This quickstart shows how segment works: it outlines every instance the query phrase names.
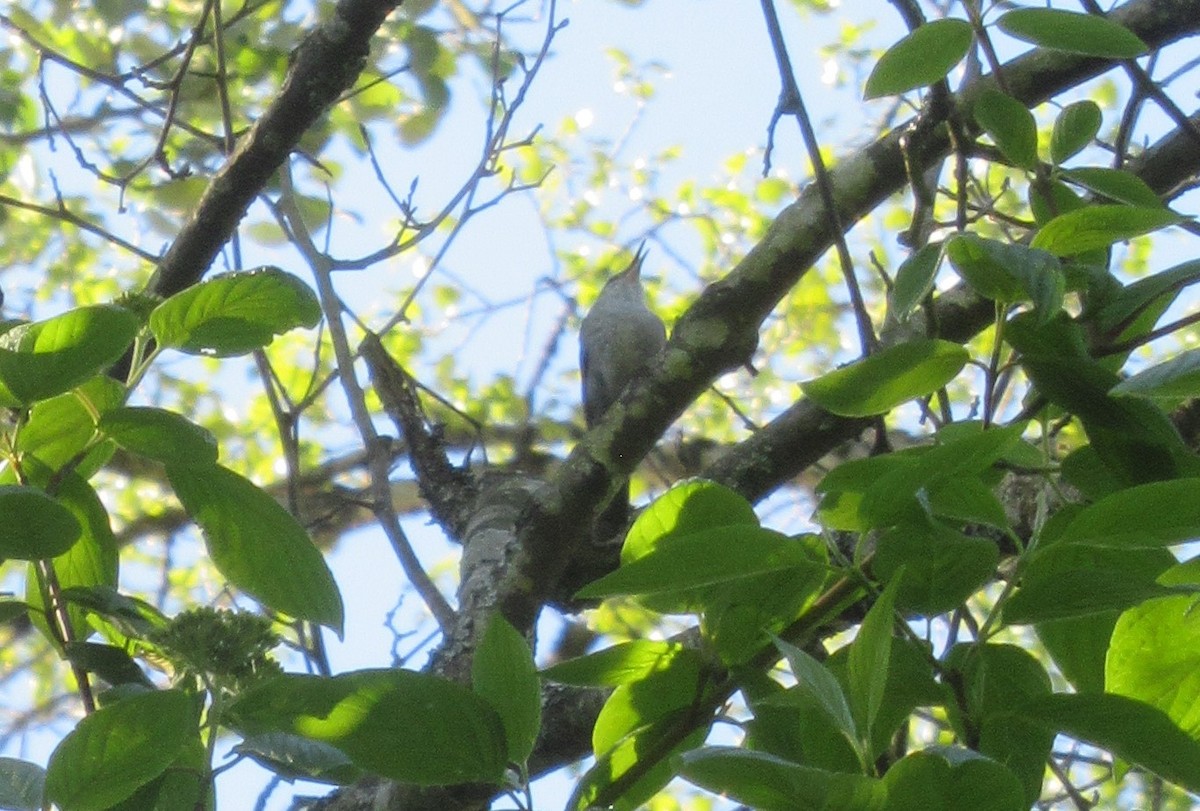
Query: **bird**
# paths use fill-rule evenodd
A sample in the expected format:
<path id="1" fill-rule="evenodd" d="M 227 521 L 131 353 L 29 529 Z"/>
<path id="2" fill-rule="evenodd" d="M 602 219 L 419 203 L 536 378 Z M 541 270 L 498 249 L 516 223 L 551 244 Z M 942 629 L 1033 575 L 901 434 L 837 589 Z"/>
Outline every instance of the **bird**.
<path id="1" fill-rule="evenodd" d="M 643 241 L 627 268 L 607 281 L 599 296 L 582 321 L 580 331 L 580 359 L 583 407 L 587 428 L 594 427 L 630 384 L 646 374 L 650 360 L 666 345 L 666 329 L 662 320 L 648 308 L 640 273 L 647 253 Z M 604 539 L 624 528 L 629 509 L 628 484 L 626 480 L 597 520 L 596 536 Z"/>

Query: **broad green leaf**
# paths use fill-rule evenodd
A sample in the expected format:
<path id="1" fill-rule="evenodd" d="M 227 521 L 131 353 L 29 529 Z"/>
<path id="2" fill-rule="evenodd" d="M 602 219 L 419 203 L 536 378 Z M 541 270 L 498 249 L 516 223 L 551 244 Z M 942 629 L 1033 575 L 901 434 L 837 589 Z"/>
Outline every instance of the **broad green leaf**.
<path id="1" fill-rule="evenodd" d="M 176 758 L 161 775 L 140 787 L 135 793 L 125 800 L 111 807 L 108 811 L 179 811 L 184 808 L 190 811 L 215 811 L 215 788 L 212 780 L 207 750 L 200 738 L 196 737 L 188 740 Z"/>
<path id="2" fill-rule="evenodd" d="M 762 811 L 794 811 L 798 809 L 819 808 L 831 811 L 880 811 L 891 808 L 889 793 L 882 782 L 862 775 L 828 771 L 788 761 L 770 754 L 737 748 L 713 746 L 701 748 L 681 756 L 680 775 L 699 786 Z"/>
<path id="3" fill-rule="evenodd" d="M 301 525 L 268 494 L 243 477 L 218 465 L 207 466 L 171 464 L 167 466 L 167 475 L 177 496 L 187 512 L 201 529 L 210 555 L 218 570 L 234 585 L 279 612 L 327 626 L 342 634 L 343 606 L 337 586 L 321 554 Z"/>
<path id="4" fill-rule="evenodd" d="M 169 621 L 159 610 L 144 600 L 119 593 L 113 585 L 96 585 L 92 586 L 77 586 L 64 590 L 64 595 L 70 604 L 79 606 L 110 621 L 124 634 L 133 638 L 143 639 L 167 627 Z"/>
<path id="5" fill-rule="evenodd" d="M 874 719 L 867 751 L 867 759 L 872 762 L 892 745 L 894 735 L 918 707 L 944 706 L 948 695 L 946 688 L 935 680 L 929 643 L 913 641 L 901 635 L 891 638 L 889 659 L 880 668 L 887 675 L 881 702 Z M 852 691 L 849 672 L 850 658 L 856 642 L 837 650 L 824 664 Z M 805 749 L 801 749 L 796 756 L 802 760 Z M 756 720 L 760 712 L 755 708 Z"/>
<path id="6" fill-rule="evenodd" d="M 1200 478 L 1189 478 L 1144 484 L 1119 491 L 1082 510 L 1069 525 L 1060 543 L 1084 543 L 1095 546 L 1138 547 L 1168 546 L 1200 537 Z"/>
<path id="7" fill-rule="evenodd" d="M 815 565 L 801 544 L 777 531 L 750 525 L 736 525 L 672 537 L 655 547 L 653 551 L 634 560 L 580 590 L 579 597 L 593 598 L 630 594 L 658 594 L 730 582 L 752 575 L 790 568 L 810 568 Z"/>
<path id="8" fill-rule="evenodd" d="M 1193 739 L 1200 739 L 1200 616 L 1195 610 L 1197 600 L 1194 593 L 1186 596 L 1174 596 L 1150 600 L 1121 613 L 1113 632 L 1105 669 L 1106 691 L 1141 700 L 1161 710 Z M 1159 582 L 1166 586 L 1183 586 L 1200 590 L 1200 563 L 1194 559 L 1165 572 Z"/>
<path id="9" fill-rule="evenodd" d="M 1106 303 L 1094 317 L 1097 329 L 1109 340 L 1116 340 L 1123 336 L 1140 314 L 1148 311 L 1161 312 L 1174 300 L 1181 290 L 1200 281 L 1200 260 L 1192 260 L 1139 280 L 1122 289 L 1114 298 Z"/>
<path id="10" fill-rule="evenodd" d="M 287 673 L 256 685 L 240 695 L 230 710 L 236 726 L 251 735 L 273 732 L 295 733 L 336 747 L 350 758 L 356 766 L 391 779 L 424 785 L 499 781 L 507 761 L 504 732 L 499 716 L 485 700 L 463 686 L 436 676 L 399 669 L 354 671 L 329 678 Z"/>
<path id="11" fill-rule="evenodd" d="M 1084 100 L 1067 105 L 1056 118 L 1051 136 L 1050 149 L 1051 160 L 1058 166 L 1081 151 L 1089 145 L 1098 133 L 1102 123 L 1102 116 L 1099 106 L 1091 100 Z"/>
<path id="12" fill-rule="evenodd" d="M 68 551 L 80 537 L 83 529 L 72 511 L 41 490 L 32 486 L 0 486 L 0 559 L 36 560 L 55 557 Z"/>
<path id="13" fill-rule="evenodd" d="M 999 91 L 989 90 L 980 95 L 972 108 L 972 113 L 977 123 L 990 135 L 1002 154 L 1017 167 L 1033 171 L 1037 166 L 1037 128 L 1033 115 L 1022 103 L 1008 95 Z"/>
<path id="14" fill-rule="evenodd" d="M 943 242 L 930 242 L 906 258 L 897 271 L 889 299 L 890 313 L 896 321 L 904 321 L 908 317 L 933 289 L 937 273 L 943 258 Z"/>
<path id="15" fill-rule="evenodd" d="M 550 681 L 583 686 L 616 686 L 633 682 L 645 678 L 651 673 L 673 667 L 686 666 L 677 659 L 684 659 L 699 674 L 700 660 L 696 651 L 677 642 L 662 640 L 631 640 L 582 657 L 575 658 L 555 665 L 542 671 L 542 677 Z"/>
<path id="16" fill-rule="evenodd" d="M 1130 59 L 1145 53 L 1148 47 L 1137 35 L 1118 23 L 1102 16 L 1047 8 L 1027 8 L 1009 11 L 1000 17 L 997 23 L 1000 28 L 1016 38 L 1047 48 L 1090 56 L 1118 59 Z"/>
<path id="17" fill-rule="evenodd" d="M 908 754 L 889 769 L 883 780 L 886 790 L 886 811 L 927 811 L 932 808 L 948 811 L 1023 811 L 1031 805 L 1023 799 L 1020 784 L 1012 772 L 990 759 L 965 748 L 936 746 Z"/>
<path id="18" fill-rule="evenodd" d="M 880 537 L 872 570 L 886 583 L 896 576 L 900 581 L 897 605 L 901 610 L 911 611 L 924 616 L 933 616 L 953 609 L 984 585 L 994 574 L 999 557 L 995 543 L 984 538 L 966 536 L 945 526 L 916 523 L 905 523 L 887 531 Z"/>
<path id="19" fill-rule="evenodd" d="M 80 385 L 120 358 L 132 341 L 140 326 L 137 317 L 130 311 L 116 305 L 99 305 L 75 309 L 44 321 L 18 326 L 0 335 L 0 406 L 23 406 L 64 393 Z"/>
<path id="20" fill-rule="evenodd" d="M 1061 310 L 1066 281 L 1059 260 L 1049 253 L 1016 243 L 1005 243 L 968 233 L 954 237 L 948 244 L 947 253 L 955 270 L 982 296 L 1004 303 L 1023 301 L 1032 301 L 1043 321 Z"/>
<path id="21" fill-rule="evenodd" d="M 1065 177 L 1091 191 L 1109 198 L 1117 203 L 1148 208 L 1162 207 L 1162 200 L 1141 178 L 1129 171 L 1102 167 L 1081 167 L 1063 171 Z"/>
<path id="22" fill-rule="evenodd" d="M 111 409 L 103 415 L 97 427 L 124 448 L 136 454 L 168 464 L 211 464 L 216 462 L 218 455 L 217 441 L 210 432 L 179 414 L 162 409 L 149 407 L 122 407 Z"/>
<path id="23" fill-rule="evenodd" d="M 0 756 L 0 808 L 9 809 L 13 811 L 41 811 L 44 807 L 43 796 L 45 772 L 41 767 L 31 762 Z"/>
<path id="24" fill-rule="evenodd" d="M 657 498 L 638 517 L 628 534 L 621 552 L 621 563 L 629 563 L 653 551 L 656 547 L 672 538 L 718 527 L 758 526 L 758 519 L 751 504 L 743 497 L 725 486 L 702 479 L 691 479 L 673 485 L 668 491 Z"/>
<path id="25" fill-rule="evenodd" d="M 967 54 L 973 40 L 973 32 L 969 23 L 963 20 L 947 18 L 927 23 L 914 30 L 888 49 L 880 58 L 866 81 L 863 97 L 870 99 L 899 94 L 931 84 L 944 78 L 955 65 Z"/>
<path id="26" fill-rule="evenodd" d="M 948 664 L 961 674 L 962 691 L 968 699 L 967 711 L 979 736 L 979 752 L 1011 770 L 1021 782 L 1026 807 L 1032 806 L 1040 795 L 1047 760 L 1055 737 L 1040 725 L 1031 724 L 1027 719 L 1012 714 L 1012 708 L 1050 693 L 1052 684 L 1045 667 L 1027 651 L 1014 645 L 990 644 L 957 645 L 948 658 Z M 951 718 L 956 720 L 958 709 L 952 706 Z"/>
<path id="27" fill-rule="evenodd" d="M 331 745 L 292 733 L 272 732 L 247 737 L 233 748 L 235 753 L 249 757 L 280 777 L 290 780 L 300 779 L 339 785 L 347 784 L 359 778 L 363 774 L 342 751 Z"/>
<path id="28" fill-rule="evenodd" d="M 117 540 L 112 530 L 108 513 L 98 495 L 88 482 L 74 472 L 59 478 L 57 501 L 74 515 L 81 527 L 80 537 L 69 550 L 50 561 L 59 585 L 65 591 L 78 587 L 115 586 L 118 578 L 119 556 Z M 27 570 L 26 599 L 31 608 L 31 617 L 35 625 L 50 639 L 57 639 L 46 624 L 46 611 L 35 568 L 31 566 Z M 85 640 L 93 630 L 82 608 L 68 604 L 68 613 L 75 640 Z M 47 484 L 51 472 L 32 466 L 27 459 L 26 471 L 34 474 L 38 484 Z"/>
<path id="29" fill-rule="evenodd" d="M 277 335 L 298 327 L 312 327 L 319 321 L 321 313 L 315 294 L 295 276 L 275 267 L 261 267 L 256 269 L 219 275 L 172 296 L 155 308 L 150 317 L 150 328 L 161 345 L 190 353 L 223 357 L 243 354 L 264 347 Z"/>
<path id="30" fill-rule="evenodd" d="M 97 675 L 110 685 L 136 684 L 153 689 L 153 684 L 129 654 L 122 648 L 111 645 L 87 642 L 69 642 L 65 647 L 66 658 L 82 670 Z"/>
<path id="31" fill-rule="evenodd" d="M 781 631 L 819 597 L 822 587 L 831 576 L 828 561 L 828 550 L 823 539 L 816 535 L 797 536 L 791 541 L 802 547 L 811 565 L 785 568 L 752 576 L 706 590 L 696 601 L 702 609 L 701 634 L 725 666 L 732 669 L 751 661 L 769 641 L 769 636 Z"/>
<path id="32" fill-rule="evenodd" d="M 125 402 L 126 388 L 104 374 L 92 378 L 74 390 L 33 404 L 28 421 L 18 435 L 17 448 L 25 457 L 34 456 L 49 469 L 55 470 L 74 458 L 95 439 L 95 421 L 92 410 L 101 415 Z M 95 462 L 106 462 L 111 449 L 111 443 L 104 443 L 106 447 L 96 449 L 92 454 L 103 453 Z M 85 464 L 76 469 L 85 477 L 97 469 Z"/>
<path id="33" fill-rule="evenodd" d="M 813 697 L 829 718 L 852 745 L 859 746 L 859 733 L 847 697 L 837 679 L 825 666 L 803 650 L 782 640 L 776 639 L 776 646 L 787 659 L 797 683 L 797 688 Z M 886 670 L 882 677 L 886 678 Z"/>
<path id="34" fill-rule="evenodd" d="M 1192 349 L 1183 352 L 1164 362 L 1147 368 L 1130 377 L 1123 380 L 1110 390 L 1113 395 L 1135 396 L 1174 404 L 1183 400 L 1200 396 L 1200 350 Z"/>
<path id="35" fill-rule="evenodd" d="M 1105 694 L 1055 694 L 1036 699 L 1018 708 L 1016 712 L 1034 723 L 1106 750 L 1124 760 L 1142 767 L 1194 793 L 1200 790 L 1200 744 L 1185 733 L 1161 710 L 1143 702 L 1123 696 Z"/>
<path id="36" fill-rule="evenodd" d="M 1088 203 L 1070 187 L 1058 179 L 1052 178 L 1044 183 L 1030 183 L 1028 189 L 1028 196 L 1030 208 L 1038 225 L 1043 225 L 1058 215 L 1085 207 Z"/>
<path id="37" fill-rule="evenodd" d="M 1033 238 L 1031 246 L 1059 256 L 1069 256 L 1100 248 L 1105 248 L 1115 243 L 1144 235 L 1181 222 L 1182 218 L 1163 207 L 1139 207 L 1124 205 L 1093 205 L 1059 215 L 1044 225 Z"/>
<path id="38" fill-rule="evenodd" d="M 1043 577 L 1024 586 L 1004 604 L 1003 617 L 1006 625 L 1022 625 L 1109 612 L 1133 606 L 1150 599 L 1178 594 L 1177 590 L 1152 582 L 1141 582 L 1131 579 L 1123 569 L 1063 571 L 1053 577 Z"/>
<path id="39" fill-rule="evenodd" d="M 132 795 L 138 788 L 157 777 L 173 762 L 188 740 L 197 737 L 198 731 L 193 700 L 185 693 L 174 689 L 143 692 L 100 709 L 82 720 L 62 741 L 51 755 L 46 777 L 46 798 L 71 811 L 102 811 Z"/>
<path id="40" fill-rule="evenodd" d="M 530 647 L 522 635 L 498 613 L 492 616 L 476 648 L 472 663 L 472 683 L 475 693 L 483 697 L 498 712 L 504 728 L 509 761 L 524 763 L 531 753 L 541 725 L 541 698 L 540 683 Z"/>
<path id="41" fill-rule="evenodd" d="M 889 678 L 896 595 L 901 580 L 895 577 L 882 592 L 868 611 L 851 646 L 848 663 L 849 699 L 856 724 L 863 741 L 869 743 L 872 738 L 875 722 L 884 699 L 885 688 Z"/>
<path id="42" fill-rule="evenodd" d="M 753 717 L 745 726 L 745 746 L 820 769 L 858 773 L 863 767 L 863 758 L 855 744 L 847 738 L 844 731 L 825 709 L 810 689 L 797 684 L 785 689 L 761 671 L 752 676 L 744 669 L 741 684 L 753 711 Z M 832 657 L 825 663 L 833 670 L 836 662 Z M 844 676 L 845 667 L 843 660 L 840 675 Z"/>
<path id="43" fill-rule="evenodd" d="M 953 379 L 969 359 L 968 351 L 956 343 L 934 339 L 916 339 L 889 348 L 801 385 L 804 393 L 820 406 L 839 416 L 862 417 L 884 413 L 910 400 L 932 393 Z"/>
<path id="44" fill-rule="evenodd" d="M 615 782 L 626 779 L 631 770 L 643 768 L 647 752 L 661 753 L 653 765 L 622 792 L 620 797 L 605 805 L 615 811 L 638 811 L 675 776 L 675 758 L 701 744 L 709 732 L 706 724 L 681 736 L 678 727 L 695 722 L 688 710 L 676 711 L 632 732 L 596 758 L 593 766 L 580 778 L 566 808 L 578 811 L 598 807 L 597 800 L 609 792 Z"/>
<path id="45" fill-rule="evenodd" d="M 649 673 L 641 680 L 620 685 L 609 695 L 593 727 L 592 740 L 594 754 L 599 757 L 609 751 L 628 735 L 676 712 L 691 707 L 697 698 L 701 683 L 700 674 L 687 659 L 675 659 L 669 667 Z"/>
<path id="46" fill-rule="evenodd" d="M 670 755 L 697 746 L 707 734 L 707 723 L 696 723 L 695 706 L 703 702 L 698 674 L 690 661 L 677 658 L 668 669 L 654 671 L 641 680 L 621 685 L 612 692 L 597 718 L 593 729 L 592 740 L 596 763 L 579 782 L 567 808 L 587 808 L 615 781 L 622 778 L 632 769 L 641 767 L 647 751 L 660 751 L 662 757 L 625 792 L 613 808 L 633 810 L 665 785 L 674 774 Z"/>
<path id="47" fill-rule="evenodd" d="M 860 514 L 868 520 L 868 526 L 881 528 L 914 518 L 917 513 L 952 511 L 953 505 L 946 506 L 958 491 L 958 483 L 965 481 L 978 482 L 1017 443 L 1024 428 L 1024 422 L 1001 428 L 984 429 L 978 423 L 968 431 L 939 433 L 937 445 L 909 450 L 903 457 L 904 465 L 894 465 L 866 488 L 860 506 Z"/>

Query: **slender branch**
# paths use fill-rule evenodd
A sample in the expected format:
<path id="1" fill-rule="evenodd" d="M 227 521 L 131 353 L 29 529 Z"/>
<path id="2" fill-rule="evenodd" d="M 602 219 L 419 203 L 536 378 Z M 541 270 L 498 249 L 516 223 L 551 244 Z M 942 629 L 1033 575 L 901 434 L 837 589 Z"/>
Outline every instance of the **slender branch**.
<path id="1" fill-rule="evenodd" d="M 835 246 L 858 328 L 862 354 L 867 355 L 876 350 L 878 341 L 857 280 L 854 274 L 854 266 L 845 237 L 845 229 L 835 199 L 832 182 L 821 155 L 819 144 L 791 66 L 773 0 L 760 0 L 775 56 L 782 86 L 780 98 L 773 114 L 769 128 L 772 132 L 781 116 L 787 114 L 794 115 L 800 128 L 826 215 L 832 220 Z M 770 151 L 769 145 L 764 162 L 769 169 Z"/>

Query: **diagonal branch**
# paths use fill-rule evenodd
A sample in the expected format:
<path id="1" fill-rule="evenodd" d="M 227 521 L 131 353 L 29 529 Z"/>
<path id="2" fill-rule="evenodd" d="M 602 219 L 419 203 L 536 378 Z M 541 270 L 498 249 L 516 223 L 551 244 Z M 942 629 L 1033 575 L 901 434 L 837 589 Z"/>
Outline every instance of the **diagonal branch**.
<path id="1" fill-rule="evenodd" d="M 166 297 L 199 282 L 258 194 L 295 147 L 301 137 L 354 82 L 365 65 L 371 39 L 388 14 L 400 4 L 400 0 L 338 0 L 331 17 L 314 29 L 294 52 L 290 69 L 278 96 L 240 141 L 237 148 L 207 187 L 196 208 L 165 255 L 150 285 L 151 292 Z"/>

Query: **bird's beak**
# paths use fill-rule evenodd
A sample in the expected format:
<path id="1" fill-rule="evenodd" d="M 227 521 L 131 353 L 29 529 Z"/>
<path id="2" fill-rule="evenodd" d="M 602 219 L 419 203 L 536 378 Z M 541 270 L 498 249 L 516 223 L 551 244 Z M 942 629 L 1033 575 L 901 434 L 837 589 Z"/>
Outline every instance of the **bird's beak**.
<path id="1" fill-rule="evenodd" d="M 645 240 L 636 249 L 634 257 L 629 267 L 631 274 L 635 279 L 640 278 L 640 273 L 643 262 L 648 252 Z"/>

